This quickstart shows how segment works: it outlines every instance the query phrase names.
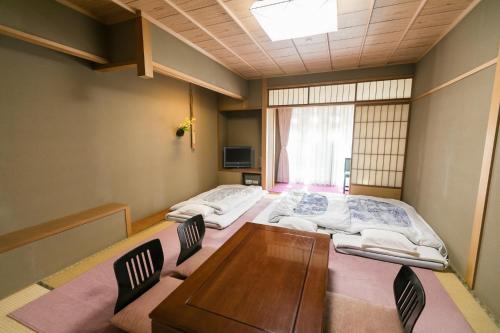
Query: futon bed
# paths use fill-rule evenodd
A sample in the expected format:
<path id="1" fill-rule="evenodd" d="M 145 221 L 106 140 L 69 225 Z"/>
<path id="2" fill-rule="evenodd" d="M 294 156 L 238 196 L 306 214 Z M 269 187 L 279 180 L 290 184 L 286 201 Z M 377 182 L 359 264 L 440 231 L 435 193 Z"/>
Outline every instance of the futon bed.
<path id="1" fill-rule="evenodd" d="M 183 222 L 196 215 L 202 215 L 205 221 L 207 227 L 219 229 L 223 229 L 229 226 L 256 203 L 266 195 L 268 191 L 264 191 L 261 186 L 227 185 L 221 185 L 213 189 L 202 193 L 185 201 L 179 203 L 171 207 L 171 211 L 166 214 L 165 218 L 172 221 Z"/>
<path id="2" fill-rule="evenodd" d="M 303 191 L 283 192 L 265 209 L 254 219 L 255 223 L 270 224 L 294 229 L 331 234 L 336 251 L 347 254 L 352 254 L 385 261 L 439 270 L 444 270 L 448 266 L 447 251 L 443 242 L 433 230 L 411 206 L 401 201 L 367 196 L 353 195 L 344 195 L 332 193 L 311 193 Z"/>

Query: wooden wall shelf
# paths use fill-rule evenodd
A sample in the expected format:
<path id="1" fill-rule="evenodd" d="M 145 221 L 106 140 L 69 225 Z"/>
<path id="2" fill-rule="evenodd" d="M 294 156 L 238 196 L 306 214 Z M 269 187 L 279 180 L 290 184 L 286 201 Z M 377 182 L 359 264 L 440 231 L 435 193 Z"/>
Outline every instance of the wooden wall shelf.
<path id="1" fill-rule="evenodd" d="M 241 112 L 250 111 L 261 112 L 261 109 L 249 108 L 242 108 L 238 109 L 234 109 L 220 110 L 218 111 L 222 113 Z"/>
<path id="2" fill-rule="evenodd" d="M 64 217 L 26 228 L 2 235 L 0 235 L 0 253 L 2 253 L 57 234 L 100 219 L 119 212 L 124 211 L 127 236 L 131 234 L 131 227 L 130 210 L 128 205 L 116 203 L 111 203 L 102 206 Z"/>
<path id="3" fill-rule="evenodd" d="M 261 171 L 263 171 L 259 168 L 222 168 L 218 170 L 220 171 L 227 172 L 250 173 L 254 173 L 261 174 Z"/>

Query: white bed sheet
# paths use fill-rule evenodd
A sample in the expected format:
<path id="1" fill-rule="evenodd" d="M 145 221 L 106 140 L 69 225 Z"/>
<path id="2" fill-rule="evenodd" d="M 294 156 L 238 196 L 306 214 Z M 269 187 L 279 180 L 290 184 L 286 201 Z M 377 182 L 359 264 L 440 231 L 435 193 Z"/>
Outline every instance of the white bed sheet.
<path id="1" fill-rule="evenodd" d="M 223 229 L 229 226 L 254 205 L 258 201 L 264 197 L 267 193 L 267 191 L 262 191 L 257 193 L 239 205 L 230 210 L 228 213 L 220 215 L 218 214 L 211 214 L 205 217 L 204 220 L 207 227 L 218 229 Z M 172 220 L 178 222 L 183 222 L 192 217 L 193 216 L 182 215 L 177 211 L 173 211 L 166 214 L 165 219 L 168 220 Z"/>
<path id="2" fill-rule="evenodd" d="M 340 253 L 356 255 L 373 259 L 396 263 L 409 265 L 437 270 L 444 270 L 448 265 L 448 260 L 440 254 L 438 250 L 434 248 L 426 246 L 417 246 L 418 257 L 413 256 L 387 250 L 374 248 L 366 249 L 361 246 L 361 234 L 348 234 L 338 233 L 330 229 L 319 227 L 317 232 L 330 234 L 335 248 Z M 274 209 L 278 201 L 278 196 L 274 201 L 267 206 L 252 222 L 256 223 L 276 226 L 280 226 L 276 223 L 272 223 L 268 222 L 270 218 L 271 213 Z"/>
<path id="3" fill-rule="evenodd" d="M 352 234 L 354 235 L 337 233 L 332 235 L 332 240 L 337 252 L 348 254 L 352 254 L 369 258 L 391 262 L 438 270 L 443 270 L 447 267 L 448 263 L 447 259 L 442 256 L 437 249 L 426 246 L 417 246 L 418 257 L 388 250 L 375 248 L 366 249 L 361 246 L 361 236 L 358 234 Z"/>

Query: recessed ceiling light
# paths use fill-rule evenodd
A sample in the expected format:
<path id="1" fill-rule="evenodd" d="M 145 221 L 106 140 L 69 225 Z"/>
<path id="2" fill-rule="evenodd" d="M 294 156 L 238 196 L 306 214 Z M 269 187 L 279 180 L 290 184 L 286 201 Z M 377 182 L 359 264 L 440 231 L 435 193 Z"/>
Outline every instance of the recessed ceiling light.
<path id="1" fill-rule="evenodd" d="M 337 31 L 337 0 L 259 0 L 254 2 L 250 9 L 252 13 L 272 41 L 276 41 L 303 37 L 330 32 Z"/>

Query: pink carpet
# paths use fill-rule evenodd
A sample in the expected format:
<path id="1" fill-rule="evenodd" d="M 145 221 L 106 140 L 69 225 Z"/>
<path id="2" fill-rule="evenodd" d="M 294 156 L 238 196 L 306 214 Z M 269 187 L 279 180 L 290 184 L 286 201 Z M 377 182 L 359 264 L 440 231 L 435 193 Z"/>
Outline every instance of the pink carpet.
<path id="1" fill-rule="evenodd" d="M 328 290 L 381 305 L 395 307 L 392 283 L 401 265 L 350 255 L 342 254 L 335 251 L 331 242 L 329 262 L 329 281 Z M 456 305 L 444 289 L 432 270 L 412 267 L 423 285 L 426 295 L 426 305 L 413 331 L 415 333 L 445 332 L 464 333 L 474 332 Z"/>
<path id="2" fill-rule="evenodd" d="M 34 301 L 9 314 L 10 317 L 38 332 L 56 333 L 89 332 L 120 332 L 109 323 L 117 296 L 117 289 L 112 266 L 118 256 L 99 265 L 63 286 L 55 289 Z M 383 305 L 394 306 L 392 282 L 400 266 L 399 265 L 336 253 L 332 246 L 330 251 L 329 266 L 329 290 Z M 415 269 L 426 291 L 427 303 L 423 313 L 415 328 L 414 333 L 425 332 L 473 332 L 454 303 L 442 287 L 431 270 Z M 246 222 L 251 220 L 270 203 L 271 199 L 262 199 L 232 225 L 223 230 L 207 229 L 203 245 L 219 247 L 228 239 Z M 160 238 L 165 254 L 165 262 L 162 274 L 169 274 L 174 267 L 179 251 L 179 242 L 177 237 L 176 228 L 168 228 L 150 238 Z"/>
<path id="3" fill-rule="evenodd" d="M 117 298 L 118 292 L 113 269 L 113 263 L 121 254 L 98 265 L 94 268 L 66 284 L 31 302 L 8 315 L 8 316 L 37 332 L 50 333 L 104 332 L 106 333 L 123 332 L 111 325 L 109 321 L 113 315 L 114 307 Z M 215 247 L 219 247 L 237 231 L 244 223 L 253 219 L 270 203 L 271 199 L 264 198 L 255 205 L 230 226 L 223 230 L 219 230 L 207 228 L 203 245 Z M 145 240 L 144 243 L 151 239 L 160 238 L 164 252 L 164 265 L 162 274 L 167 275 L 171 273 L 174 268 L 180 249 L 176 228 L 170 227 Z"/>
<path id="4" fill-rule="evenodd" d="M 335 186 L 325 185 L 300 184 L 296 183 L 276 183 L 274 187 L 269 191 L 279 193 L 292 190 L 298 190 L 302 189 L 307 190 L 311 192 L 324 192 L 343 193 L 341 188 Z"/>

